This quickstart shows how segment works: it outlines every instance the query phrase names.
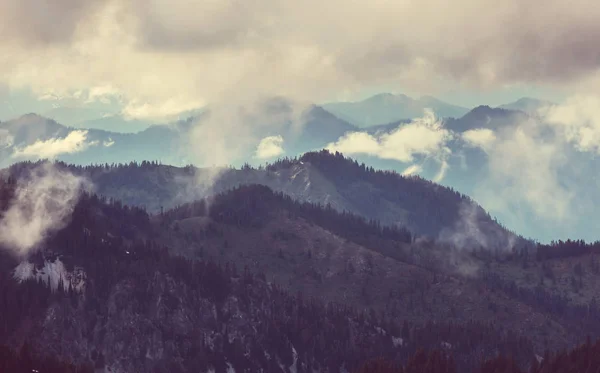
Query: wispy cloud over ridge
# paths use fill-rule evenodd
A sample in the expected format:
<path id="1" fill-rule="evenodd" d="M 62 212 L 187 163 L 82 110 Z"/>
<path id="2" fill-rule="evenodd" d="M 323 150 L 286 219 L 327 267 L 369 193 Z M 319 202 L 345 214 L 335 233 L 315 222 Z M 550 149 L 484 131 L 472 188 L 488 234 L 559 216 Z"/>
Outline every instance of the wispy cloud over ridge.
<path id="1" fill-rule="evenodd" d="M 285 152 L 283 145 L 284 140 L 282 136 L 278 135 L 276 136 L 268 136 L 264 138 L 260 141 L 258 145 L 255 153 L 255 157 L 259 159 L 268 159 L 280 156 L 284 154 Z"/>
<path id="2" fill-rule="evenodd" d="M 390 132 L 373 134 L 365 132 L 350 132 L 335 142 L 329 144 L 325 147 L 331 151 L 337 151 L 349 155 L 369 155 L 384 159 L 395 160 L 406 163 L 413 162 L 417 155 L 433 158 L 441 164 L 440 171 L 436 179 L 442 180 L 447 169 L 447 157 L 452 153 L 447 144 L 453 135 L 450 131 L 443 127 L 442 121 L 438 120 L 431 111 L 426 111 L 425 115 L 410 122 L 399 126 Z"/>
<path id="3" fill-rule="evenodd" d="M 26 177 L 19 179 L 15 196 L 10 203 L 9 207 L 0 220 L 0 243 L 18 256 L 25 256 L 45 239 L 47 235 L 64 227 L 69 221 L 72 211 L 80 196 L 81 191 L 85 188 L 90 188 L 90 184 L 84 179 L 65 171 L 59 170 L 51 163 L 46 162 L 31 170 L 30 174 Z"/>
<path id="4" fill-rule="evenodd" d="M 488 149 L 492 146 L 496 139 L 496 136 L 493 130 L 485 128 L 481 128 L 475 129 L 468 130 L 462 133 L 462 138 L 469 146 L 482 148 L 484 150 Z"/>
<path id="5" fill-rule="evenodd" d="M 80 152 L 85 150 L 91 145 L 95 145 L 96 143 L 87 141 L 88 130 L 76 130 L 70 132 L 65 138 L 53 138 L 46 140 L 38 140 L 32 144 L 24 147 L 13 149 L 12 157 L 16 159 L 26 159 L 30 158 L 45 159 L 54 159 L 58 156 L 64 154 L 70 154 Z"/>

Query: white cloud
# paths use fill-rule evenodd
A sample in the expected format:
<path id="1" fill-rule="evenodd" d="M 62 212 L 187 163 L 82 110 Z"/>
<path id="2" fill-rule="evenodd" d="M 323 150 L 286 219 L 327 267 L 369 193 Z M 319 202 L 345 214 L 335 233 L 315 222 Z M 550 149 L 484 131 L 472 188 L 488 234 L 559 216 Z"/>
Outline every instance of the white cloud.
<path id="1" fill-rule="evenodd" d="M 600 155 L 600 97 L 596 96 L 578 96 L 571 98 L 561 105 L 553 105 L 540 110 L 540 114 L 545 122 L 551 125 L 558 131 L 559 131 L 566 141 L 573 144 L 579 150 L 585 152 L 594 152 Z"/>
<path id="2" fill-rule="evenodd" d="M 111 87 L 104 92 L 118 91 L 132 106 L 130 112 L 153 116 L 169 110 L 151 110 L 170 99 L 175 100 L 169 107 L 188 107 L 190 103 L 224 102 L 237 91 L 277 94 L 320 102 L 347 92 L 356 92 L 390 83 L 407 90 L 425 93 L 459 84 L 467 84 L 473 87 L 502 87 L 513 84 L 554 84 L 568 87 L 598 73 L 600 57 L 594 42 L 600 34 L 598 22 L 600 11 L 590 8 L 587 0 L 535 2 L 512 0 L 503 2 L 462 0 L 449 6 L 445 0 L 359 1 L 354 2 L 309 0 L 298 2 L 282 0 L 260 0 L 249 2 L 234 0 L 65 0 L 41 5 L 35 0 L 5 0 L 0 5 L 0 54 L 0 81 L 15 87 L 32 87 L 37 93 L 52 90 L 61 95 L 95 87 Z M 534 22 L 522 14 L 536 14 Z"/>
<path id="3" fill-rule="evenodd" d="M 114 145 L 115 143 L 115 141 L 111 138 L 107 139 L 109 140 L 103 142 L 103 146 L 106 147 L 110 147 Z"/>
<path id="4" fill-rule="evenodd" d="M 433 180 L 434 182 L 439 183 L 443 181 L 449 168 L 449 164 L 446 158 L 445 157 L 441 159 L 440 163 L 440 168 Z"/>
<path id="5" fill-rule="evenodd" d="M 89 89 L 85 103 L 91 103 L 97 101 L 104 103 L 108 103 L 110 98 L 119 97 L 120 93 L 118 89 L 110 85 L 99 85 L 101 86 L 96 86 Z M 76 92 L 79 98 L 83 94 L 80 90 Z"/>
<path id="6" fill-rule="evenodd" d="M 205 103 L 199 100 L 186 101 L 182 98 L 171 98 L 160 102 L 147 102 L 130 101 L 123 109 L 122 114 L 126 120 L 140 119 L 147 120 L 166 121 L 176 119 L 180 113 L 197 109 L 205 105 Z"/>
<path id="7" fill-rule="evenodd" d="M 409 176 L 417 174 L 422 171 L 422 167 L 419 165 L 418 165 L 415 164 L 410 166 L 403 171 L 401 175 L 404 176 Z"/>
<path id="8" fill-rule="evenodd" d="M 0 148 L 3 148 L 12 146 L 14 142 L 14 138 L 7 129 L 0 129 Z"/>
<path id="9" fill-rule="evenodd" d="M 275 133 L 295 133 L 296 129 L 300 127 L 310 106 L 300 102 L 272 99 L 251 95 L 247 97 L 237 96 L 231 99 L 238 104 L 230 106 L 226 103 L 212 106 L 198 121 L 190 134 L 188 146 L 194 160 L 198 164 L 206 166 L 227 166 L 233 163 L 246 160 L 247 155 L 256 151 L 256 146 L 262 139 Z"/>
<path id="10" fill-rule="evenodd" d="M 336 142 L 327 145 L 327 149 L 333 151 L 338 151 L 345 154 L 365 154 L 375 156 L 382 154 L 382 145 L 379 139 L 372 135 L 365 132 L 352 132 L 346 134 Z M 402 157 L 402 161 L 410 161 L 411 157 Z"/>
<path id="11" fill-rule="evenodd" d="M 20 148 L 15 149 L 12 155 L 13 158 L 32 158 L 53 159 L 62 154 L 69 154 L 83 151 L 95 143 L 87 141 L 87 137 L 88 131 L 84 130 L 76 130 L 70 132 L 65 138 L 53 138 L 45 141 L 39 140 L 30 145 Z"/>
<path id="12" fill-rule="evenodd" d="M 590 161 L 594 156 L 600 152 L 600 96 L 576 96 L 569 99 L 565 103 L 540 109 L 537 118 L 522 121 L 507 127 L 496 133 L 486 130 L 467 131 L 462 138 L 471 144 L 480 146 L 488 153 L 489 165 L 489 175 L 476 186 L 475 198 L 493 211 L 501 211 L 505 214 L 512 215 L 517 224 L 525 224 L 526 217 L 519 216 L 521 209 L 519 204 L 523 203 L 531 208 L 536 217 L 548 222 L 571 224 L 577 221 L 578 217 L 583 216 L 590 204 L 589 185 L 596 185 L 594 171 L 573 152 L 574 148 Z"/>
<path id="13" fill-rule="evenodd" d="M 469 145 L 473 147 L 478 147 L 486 150 L 490 148 L 496 140 L 496 136 L 493 130 L 484 128 L 479 129 L 474 129 L 468 130 L 462 133 L 462 139 Z"/>
<path id="14" fill-rule="evenodd" d="M 272 158 L 277 157 L 285 153 L 283 146 L 283 137 L 279 135 L 275 136 L 269 136 L 262 139 L 258 145 L 255 153 L 255 157 L 261 159 L 268 159 Z"/>
<path id="15" fill-rule="evenodd" d="M 533 122 L 526 122 L 518 125 L 515 129 L 505 132 L 492 148 L 488 148 L 490 172 L 487 179 L 478 186 L 475 197 L 482 202 L 489 208 L 500 208 L 506 211 L 519 211 L 518 204 L 522 201 L 532 208 L 536 216 L 552 221 L 567 221 L 571 216 L 570 212 L 571 202 L 575 195 L 560 182 L 559 169 L 568 162 L 564 146 L 558 141 L 548 141 L 543 139 L 543 127 Z M 504 206 L 493 206 L 499 203 Z"/>
<path id="16" fill-rule="evenodd" d="M 63 227 L 67 224 L 73 209 L 79 198 L 82 188 L 90 186 L 85 180 L 65 171 L 61 171 L 49 163 L 44 163 L 31 171 L 30 175 L 19 180 L 14 198 L 10 203 L 9 207 L 0 220 L 0 242 L 18 255 L 22 256 L 27 254 L 39 244 L 40 244 L 47 235 Z"/>
<path id="17" fill-rule="evenodd" d="M 443 128 L 442 124 L 431 111 L 427 111 L 425 117 L 416 119 L 410 123 L 401 126 L 389 133 L 372 135 L 364 132 L 354 132 L 346 134 L 336 142 L 328 144 L 326 148 L 331 151 L 338 151 L 347 155 L 358 154 L 364 154 L 386 159 L 397 160 L 403 162 L 412 162 L 417 155 L 431 156 L 441 161 L 446 158 L 450 151 L 445 144 L 451 139 L 452 135 L 447 129 Z"/>

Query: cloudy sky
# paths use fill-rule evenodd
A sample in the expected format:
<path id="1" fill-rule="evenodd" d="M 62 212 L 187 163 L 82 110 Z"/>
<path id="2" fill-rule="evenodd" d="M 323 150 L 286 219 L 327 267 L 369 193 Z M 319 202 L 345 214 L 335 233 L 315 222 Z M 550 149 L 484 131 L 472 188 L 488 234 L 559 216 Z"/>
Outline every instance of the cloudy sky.
<path id="1" fill-rule="evenodd" d="M 458 104 L 471 105 L 482 103 L 498 104 L 526 95 L 555 99 L 577 93 L 596 93 L 600 52 L 595 43 L 600 36 L 599 9 L 591 0 L 550 1 L 432 0 L 293 1 L 271 0 L 58 0 L 54 1 L 22 0 L 0 1 L 0 93 L 30 88 L 39 96 L 53 94 L 62 97 L 77 95 L 91 101 L 113 96 L 123 101 L 127 115 L 135 117 L 160 117 L 208 103 L 242 100 L 250 96 L 278 94 L 314 102 L 360 99 L 371 93 L 384 91 L 401 92 L 413 95 L 433 94 Z"/>
<path id="2" fill-rule="evenodd" d="M 213 113 L 191 135 L 196 158 L 207 164 L 228 164 L 233 149 L 250 148 L 256 159 L 269 159 L 284 153 L 285 144 L 281 136 L 258 137 L 256 127 L 283 122 L 268 118 L 258 105 L 264 97 L 283 96 L 298 104 L 287 119 L 296 120 L 308 103 L 358 100 L 380 92 L 404 93 L 413 96 L 432 95 L 451 103 L 471 107 L 481 104 L 500 105 L 527 95 L 564 104 L 542 114 L 545 123 L 514 123 L 510 132 L 473 131 L 462 135 L 463 141 L 486 151 L 491 172 L 475 192 L 476 199 L 495 214 L 513 210 L 506 201 L 529 205 L 538 217 L 563 227 L 591 205 L 581 186 L 599 190 L 600 184 L 582 165 L 581 159 L 591 159 L 600 154 L 600 52 L 600 9 L 593 0 L 504 0 L 355 0 L 252 0 L 2 0 L 0 10 L 0 104 L 21 112 L 38 112 L 50 109 L 58 97 L 63 105 L 81 103 L 104 110 L 122 108 L 125 117 L 153 121 L 165 120 L 188 110 L 209 105 Z M 432 157 L 440 164 L 439 181 L 446 175 L 449 153 L 447 143 L 458 135 L 448 132 L 433 118 L 427 115 L 390 134 L 377 136 L 359 132 L 347 135 L 329 146 L 351 154 L 363 154 L 410 163 L 404 173 L 418 173 L 421 165 L 411 164 L 416 154 Z M 42 142 L 17 150 L 24 155 L 43 150 L 46 155 L 85 147 L 85 132 L 77 132 L 67 139 Z M 514 215 L 510 227 L 517 230 L 524 218 Z M 561 170 L 567 170 L 571 176 L 565 179 Z M 6 135 L 1 147 L 11 143 Z M 28 92 L 38 99 L 27 101 Z"/>

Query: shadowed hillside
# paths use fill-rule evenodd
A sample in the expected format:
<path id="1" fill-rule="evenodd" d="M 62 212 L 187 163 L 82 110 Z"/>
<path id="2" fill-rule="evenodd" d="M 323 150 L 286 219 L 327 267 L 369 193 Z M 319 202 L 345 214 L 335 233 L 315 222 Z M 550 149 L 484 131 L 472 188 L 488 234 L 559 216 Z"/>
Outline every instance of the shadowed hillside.
<path id="1" fill-rule="evenodd" d="M 379 171 L 341 155 L 322 151 L 307 153 L 296 159 L 284 159 L 262 168 L 255 169 L 248 166 L 238 169 L 227 169 L 219 171 L 190 167 L 180 168 L 147 162 L 118 165 L 88 166 L 82 167 L 60 164 L 59 166 L 79 175 L 84 175 L 90 178 L 99 194 L 118 199 L 129 204 L 146 207 L 148 211 L 155 212 L 203 197 L 208 194 L 222 192 L 243 184 L 261 184 L 290 196 L 295 200 L 327 205 L 337 210 L 350 212 L 389 226 L 403 226 L 418 235 L 423 235 L 465 247 L 486 247 L 507 250 L 524 244 L 523 240 L 505 229 L 469 198 L 453 190 L 417 177 L 403 177 L 392 171 Z M 20 163 L 11 167 L 8 171 L 16 174 L 36 164 Z M 203 182 L 214 179 L 214 183 L 208 190 Z"/>

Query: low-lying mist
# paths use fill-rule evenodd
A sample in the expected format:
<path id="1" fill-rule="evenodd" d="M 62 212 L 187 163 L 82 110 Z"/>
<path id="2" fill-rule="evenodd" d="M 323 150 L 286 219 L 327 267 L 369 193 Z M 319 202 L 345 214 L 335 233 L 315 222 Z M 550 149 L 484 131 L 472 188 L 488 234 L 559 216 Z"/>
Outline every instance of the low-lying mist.
<path id="1" fill-rule="evenodd" d="M 83 190 L 91 188 L 91 184 L 86 179 L 57 168 L 53 163 L 46 162 L 40 164 L 18 179 L 14 196 L 7 210 L 0 218 L 0 244 L 16 255 L 22 257 L 37 249 L 39 244 L 50 234 L 64 227 L 69 221 L 73 210 Z"/>

